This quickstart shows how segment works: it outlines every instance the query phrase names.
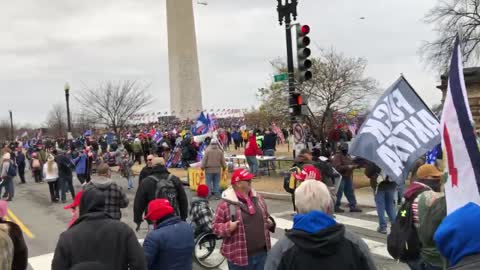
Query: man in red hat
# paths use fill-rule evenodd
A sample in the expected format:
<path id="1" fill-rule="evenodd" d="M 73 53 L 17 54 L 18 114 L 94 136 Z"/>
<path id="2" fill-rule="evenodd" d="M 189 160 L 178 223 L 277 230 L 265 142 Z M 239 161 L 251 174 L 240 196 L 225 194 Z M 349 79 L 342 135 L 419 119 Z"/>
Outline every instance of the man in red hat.
<path id="1" fill-rule="evenodd" d="M 192 269 L 192 255 L 194 248 L 194 237 L 193 228 L 179 217 L 174 214 L 174 210 L 167 199 L 155 199 L 148 204 L 148 211 L 145 219 L 149 220 L 154 223 L 155 229 L 148 234 L 144 241 L 143 246 L 149 270 L 164 269 Z"/>
<path id="2" fill-rule="evenodd" d="M 251 188 L 251 180 L 255 176 L 245 169 L 238 169 L 233 172 L 231 180 L 231 186 L 223 192 L 222 199 L 217 208 L 213 224 L 213 229 L 215 234 L 223 238 L 221 250 L 222 255 L 226 257 L 230 269 L 263 269 L 267 254 L 271 246 L 269 230 L 274 232 L 275 224 L 269 216 L 267 206 L 263 198 Z"/>

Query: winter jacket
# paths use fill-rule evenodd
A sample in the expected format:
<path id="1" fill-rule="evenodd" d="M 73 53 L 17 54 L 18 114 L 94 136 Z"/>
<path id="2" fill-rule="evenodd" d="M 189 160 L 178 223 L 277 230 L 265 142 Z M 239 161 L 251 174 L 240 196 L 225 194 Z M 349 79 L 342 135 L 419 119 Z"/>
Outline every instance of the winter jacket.
<path id="1" fill-rule="evenodd" d="M 12 264 L 13 260 L 14 252 L 13 242 L 9 236 L 8 231 L 8 226 L 5 224 L 0 224 L 0 269 L 4 270 L 2 269 L 8 270 L 12 269 Z"/>
<path id="2" fill-rule="evenodd" d="M 234 141 L 239 141 L 243 138 L 241 138 L 241 134 L 237 131 L 234 131 L 231 136 Z"/>
<path id="3" fill-rule="evenodd" d="M 390 181 L 388 175 L 384 180 L 382 175 L 381 174 L 381 170 L 375 163 L 371 162 L 367 162 L 365 168 L 364 173 L 370 180 L 370 184 L 372 188 L 375 192 L 380 191 L 394 191 L 397 185 L 394 181 Z M 383 181 L 378 182 L 379 175 Z"/>
<path id="4" fill-rule="evenodd" d="M 212 231 L 213 216 L 213 212 L 211 208 L 207 199 L 201 198 L 194 198 L 191 204 L 190 211 L 191 223 L 195 231 L 195 236 L 201 233 L 206 232 Z"/>
<path id="5" fill-rule="evenodd" d="M 121 164 L 123 176 L 127 178 L 127 179 L 133 176 L 132 165 L 133 167 L 133 161 L 128 158 L 121 160 Z"/>
<path id="6" fill-rule="evenodd" d="M 74 166 L 70 159 L 67 156 L 63 155 L 59 155 L 56 157 L 57 167 L 58 165 L 59 177 L 62 178 L 72 178 L 72 169 Z"/>
<path id="7" fill-rule="evenodd" d="M 72 161 L 75 166 L 75 170 L 77 174 L 87 174 L 87 162 L 88 162 L 86 154 L 80 154 L 79 156 Z"/>
<path id="8" fill-rule="evenodd" d="M 142 180 L 151 175 L 152 169 L 151 167 L 146 166 L 140 171 L 139 178 L 139 186 L 142 181 Z"/>
<path id="9" fill-rule="evenodd" d="M 57 243 L 52 264 L 52 270 L 62 270 L 69 269 L 78 264 L 88 262 L 98 262 L 107 266 L 106 270 L 125 270 L 129 269 L 142 270 L 146 269 L 145 257 L 142 249 L 133 230 L 126 224 L 111 218 L 105 211 L 105 199 L 103 195 L 100 191 L 93 189 L 83 193 L 80 205 L 80 216 L 70 228 L 61 234 Z"/>
<path id="10" fill-rule="evenodd" d="M 18 151 L 16 155 L 16 164 L 19 166 L 25 166 L 25 158 L 26 160 L 25 156 L 22 151 Z"/>
<path id="11" fill-rule="evenodd" d="M 262 155 L 262 153 L 259 148 L 257 144 L 256 137 L 253 135 L 252 134 L 249 138 L 249 140 L 245 148 L 245 153 L 244 151 L 245 156 L 253 156 Z"/>
<path id="12" fill-rule="evenodd" d="M 13 255 L 12 270 L 23 270 L 27 269 L 28 263 L 28 249 L 24 239 L 22 230 L 20 228 L 16 223 L 4 220 L 0 218 L 0 226 L 3 226 L 5 232 L 7 232 L 13 244 Z"/>
<path id="13" fill-rule="evenodd" d="M 278 242 L 276 244 L 269 253 L 264 270 L 312 269 L 312 266 L 321 266 L 321 269 L 364 270 L 371 270 L 376 268 L 367 245 L 358 237 L 346 231 L 344 225 L 336 223 L 334 219 L 326 214 L 319 211 L 313 211 L 306 214 L 298 214 L 294 216 L 294 222 L 292 230 L 286 232 L 285 237 Z"/>
<path id="14" fill-rule="evenodd" d="M 446 257 L 451 266 L 449 269 L 462 270 L 475 270 L 480 269 L 480 236 L 478 227 L 480 218 L 480 206 L 471 202 L 446 216 L 436 231 L 433 238 L 441 254 Z"/>
<path id="15" fill-rule="evenodd" d="M 129 205 L 129 200 L 126 194 L 121 187 L 114 182 L 110 179 L 105 177 L 98 176 L 98 177 L 92 179 L 89 183 L 85 185 L 84 190 L 95 188 L 102 192 L 105 197 L 105 213 L 109 214 L 113 219 L 120 220 L 122 215 L 121 212 L 121 208 L 125 208 Z"/>
<path id="16" fill-rule="evenodd" d="M 271 149 L 276 150 L 277 136 L 275 133 L 271 133 L 264 136 L 263 141 L 262 150 L 267 150 Z"/>
<path id="17" fill-rule="evenodd" d="M 246 211 L 247 206 L 238 199 L 232 187 L 230 187 L 222 193 L 222 201 L 218 204 L 213 223 L 213 230 L 215 234 L 223 238 L 221 249 L 221 254 L 229 261 L 238 266 L 247 266 L 248 264 L 247 244 L 246 240 L 245 229 L 242 217 L 242 211 Z M 271 246 L 269 229 L 267 221 L 269 217 L 267 206 L 262 196 L 261 196 L 252 189 L 252 200 L 256 201 L 259 209 L 261 209 L 264 222 L 264 226 L 258 229 L 265 232 L 266 251 L 270 250 Z M 233 232 L 229 232 L 229 224 L 231 220 L 230 205 L 233 205 L 235 212 L 235 221 L 239 221 L 237 229 Z"/>
<path id="18" fill-rule="evenodd" d="M 132 149 L 133 147 L 133 152 L 137 154 L 140 153 L 142 153 L 142 145 L 139 141 L 135 141 L 133 144 Z"/>
<path id="19" fill-rule="evenodd" d="M 349 155 L 345 155 L 341 153 L 336 153 L 338 154 L 335 154 L 332 160 L 332 164 L 334 167 L 342 176 L 347 177 L 350 179 L 353 179 L 353 171 L 354 169 L 349 167 L 350 165 L 354 165 L 352 159 Z"/>
<path id="20" fill-rule="evenodd" d="M 137 190 L 134 201 L 134 221 L 137 225 L 143 221 L 143 214 L 147 208 L 149 202 L 156 199 L 156 186 L 157 182 L 153 179 L 148 177 L 143 179 Z M 188 199 L 184 188 L 182 183 L 178 177 L 172 175 L 171 179 L 176 187 L 179 206 L 180 215 L 183 221 L 188 217 Z M 169 174 L 165 166 L 157 165 L 152 168 L 151 175 L 155 176 L 159 179 L 167 179 Z"/>
<path id="21" fill-rule="evenodd" d="M 58 180 L 59 174 L 57 163 L 53 162 L 51 171 L 48 170 L 48 162 L 44 164 L 43 169 L 44 178 L 46 181 L 47 182 L 54 182 Z"/>
<path id="22" fill-rule="evenodd" d="M 174 216 L 168 216 L 159 222 L 154 231 L 150 232 L 146 237 L 143 244 L 145 255 L 149 270 L 169 269 L 170 270 L 192 270 L 192 256 L 194 248 L 194 236 L 192 227 L 178 217 Z"/>
<path id="23" fill-rule="evenodd" d="M 207 173 L 221 173 L 222 168 L 226 168 L 226 163 L 224 155 L 224 153 L 220 148 L 219 146 L 215 144 L 210 144 L 207 148 L 201 162 L 201 168 L 206 171 L 204 172 Z"/>

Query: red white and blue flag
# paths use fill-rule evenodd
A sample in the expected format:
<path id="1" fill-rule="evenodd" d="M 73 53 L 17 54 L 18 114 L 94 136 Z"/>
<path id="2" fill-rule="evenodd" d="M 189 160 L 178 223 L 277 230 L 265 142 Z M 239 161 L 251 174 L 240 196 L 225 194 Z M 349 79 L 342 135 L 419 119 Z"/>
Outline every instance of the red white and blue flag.
<path id="1" fill-rule="evenodd" d="M 450 213 L 470 202 L 474 202 L 480 205 L 480 153 L 477 145 L 473 120 L 468 101 L 464 79 L 460 45 L 458 36 L 455 43 L 451 61 L 447 92 L 441 118 L 442 146 L 444 150 L 445 172 L 445 191 L 447 206 L 447 213 Z"/>

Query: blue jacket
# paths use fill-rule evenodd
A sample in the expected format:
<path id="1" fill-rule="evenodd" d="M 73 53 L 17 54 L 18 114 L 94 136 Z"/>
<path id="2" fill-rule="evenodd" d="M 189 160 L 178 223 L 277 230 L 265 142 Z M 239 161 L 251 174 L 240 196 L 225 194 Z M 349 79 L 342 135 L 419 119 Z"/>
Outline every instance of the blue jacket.
<path id="1" fill-rule="evenodd" d="M 80 154 L 79 156 L 72 161 L 75 165 L 75 169 L 77 174 L 86 174 L 87 172 L 87 155 L 85 154 Z"/>
<path id="2" fill-rule="evenodd" d="M 480 212 L 480 206 L 471 202 L 451 213 L 446 217 L 443 220 L 436 231 L 433 238 L 439 251 L 449 262 L 452 267 L 461 263 L 463 259 L 473 255 L 480 254 L 480 232 L 479 228 Z M 471 267 L 471 269 L 480 269 Z M 479 263 L 477 260 L 477 267 Z M 458 269 L 464 269 L 459 267 Z"/>
<path id="3" fill-rule="evenodd" d="M 194 237 L 193 228 L 187 223 L 182 221 L 179 217 L 175 216 L 166 219 L 159 224 L 155 230 L 148 234 L 144 241 L 143 246 L 148 266 L 148 270 L 157 270 L 161 269 L 176 270 L 192 270 L 192 256 L 194 248 Z"/>

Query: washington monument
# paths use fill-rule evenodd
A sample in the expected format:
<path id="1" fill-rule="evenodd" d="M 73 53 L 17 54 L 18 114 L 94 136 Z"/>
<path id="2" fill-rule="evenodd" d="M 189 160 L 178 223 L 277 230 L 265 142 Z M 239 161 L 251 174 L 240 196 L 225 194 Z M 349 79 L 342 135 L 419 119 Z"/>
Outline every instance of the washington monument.
<path id="1" fill-rule="evenodd" d="M 203 109 L 202 101 L 198 60 L 194 17 L 192 0 L 167 0 L 168 53 L 169 57 L 170 104 L 171 113 L 181 119 L 187 119 L 185 118 L 195 119 Z"/>

